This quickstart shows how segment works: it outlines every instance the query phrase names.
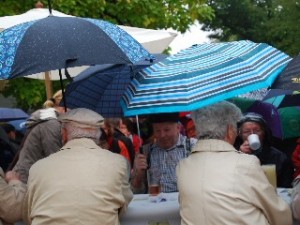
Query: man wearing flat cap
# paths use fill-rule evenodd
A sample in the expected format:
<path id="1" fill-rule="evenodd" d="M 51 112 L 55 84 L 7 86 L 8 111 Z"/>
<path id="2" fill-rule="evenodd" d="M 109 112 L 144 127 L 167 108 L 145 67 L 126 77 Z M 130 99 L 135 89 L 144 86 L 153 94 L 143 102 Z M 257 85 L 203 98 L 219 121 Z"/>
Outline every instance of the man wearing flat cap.
<path id="1" fill-rule="evenodd" d="M 101 133 L 100 127 L 103 123 L 103 117 L 97 113 L 87 109 L 81 108 L 77 108 L 69 111 L 58 118 L 62 125 L 62 140 L 64 145 L 59 152 L 53 154 L 48 157 L 38 161 L 30 168 L 28 183 L 28 191 L 25 198 L 23 208 L 23 220 L 28 224 L 119 224 L 119 215 L 123 213 L 126 209 L 133 196 L 129 183 L 129 166 L 124 157 L 101 148 L 98 144 Z"/>
<path id="2" fill-rule="evenodd" d="M 196 143 L 197 140 L 193 138 L 190 139 L 180 134 L 179 113 L 163 113 L 159 114 L 153 114 L 149 116 L 149 120 L 153 128 L 153 134 L 155 141 L 153 144 L 144 146 L 142 154 L 137 154 L 135 158 L 134 165 L 131 175 L 131 187 L 134 193 L 148 193 L 147 187 L 148 188 L 146 173 L 147 169 L 152 169 L 160 172 L 160 181 L 161 191 L 165 193 L 178 191 L 177 187 L 176 166 L 180 160 L 188 156 L 192 148 Z"/>

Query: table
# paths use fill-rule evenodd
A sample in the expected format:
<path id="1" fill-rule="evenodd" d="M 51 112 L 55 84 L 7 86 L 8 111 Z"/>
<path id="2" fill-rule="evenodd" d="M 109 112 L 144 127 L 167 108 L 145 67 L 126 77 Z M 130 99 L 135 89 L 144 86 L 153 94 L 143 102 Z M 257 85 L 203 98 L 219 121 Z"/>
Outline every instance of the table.
<path id="1" fill-rule="evenodd" d="M 156 202 L 150 202 L 148 198 L 148 194 L 142 194 L 134 195 L 133 199 L 129 205 L 127 211 L 120 219 L 121 225 L 180 225 L 181 220 L 179 210 L 178 193 L 163 193 L 163 197 L 167 200 L 166 201 Z M 291 189 L 277 188 L 277 192 L 279 196 L 289 204 L 291 203 Z M 15 223 L 15 225 L 24 225 L 23 221 L 18 223 Z M 293 225 L 300 225 L 299 222 L 294 221 Z"/>
<path id="2" fill-rule="evenodd" d="M 121 217 L 120 221 L 121 225 L 180 225 L 181 220 L 179 210 L 178 193 L 163 193 L 163 197 L 167 200 L 162 202 L 150 202 L 148 198 L 148 194 L 144 194 L 134 195 L 133 199 L 129 205 L 126 213 Z M 279 196 L 289 204 L 291 203 L 291 189 L 277 188 L 277 192 Z M 300 225 L 300 223 L 294 222 L 294 225 Z"/>
<path id="3" fill-rule="evenodd" d="M 162 196 L 167 201 L 150 202 L 148 198 L 149 194 L 144 194 L 134 195 L 133 199 L 129 205 L 127 210 L 125 214 L 121 217 L 120 221 L 121 225 L 180 225 L 181 220 L 179 212 L 178 193 L 163 193 Z"/>

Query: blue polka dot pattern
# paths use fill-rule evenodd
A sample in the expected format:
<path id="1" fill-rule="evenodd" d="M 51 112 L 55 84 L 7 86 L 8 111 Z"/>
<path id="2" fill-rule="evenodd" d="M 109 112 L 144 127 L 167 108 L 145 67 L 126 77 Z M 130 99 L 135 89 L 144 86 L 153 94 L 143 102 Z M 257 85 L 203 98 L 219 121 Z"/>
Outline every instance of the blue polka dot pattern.
<path id="1" fill-rule="evenodd" d="M 139 43 L 126 32 L 114 24 L 105 21 L 87 18 L 73 17 L 63 17 L 49 16 L 45 18 L 17 25 L 7 29 L 0 33 L 0 79 L 11 79 L 41 72 L 69 67 L 88 65 L 105 64 L 133 64 L 141 60 L 151 58 L 151 54 Z"/>
<path id="2" fill-rule="evenodd" d="M 35 21 L 30 21 L 32 22 L 24 23 L 25 24 L 15 26 L 7 30 L 0 32 L 0 79 L 8 79 L 14 62 L 14 58 L 16 54 L 18 47 L 21 42 L 23 37 L 25 34 L 27 30 Z"/>
<path id="3" fill-rule="evenodd" d="M 141 54 L 145 56 L 145 57 L 149 56 L 149 53 L 133 38 L 126 32 L 122 29 L 113 24 L 106 21 L 87 18 L 82 18 L 94 24 L 99 27 L 117 44 L 133 63 L 137 62 L 142 59 L 141 58 Z"/>

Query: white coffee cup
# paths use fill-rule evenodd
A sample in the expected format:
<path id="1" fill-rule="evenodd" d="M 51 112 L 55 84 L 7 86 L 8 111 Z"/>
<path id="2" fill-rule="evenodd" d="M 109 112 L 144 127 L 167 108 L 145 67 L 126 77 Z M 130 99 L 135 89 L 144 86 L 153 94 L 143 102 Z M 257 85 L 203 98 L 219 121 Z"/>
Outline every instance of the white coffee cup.
<path id="1" fill-rule="evenodd" d="M 248 139 L 249 145 L 252 150 L 258 150 L 261 146 L 260 139 L 259 141 L 259 136 L 256 134 L 252 134 L 248 136 Z"/>

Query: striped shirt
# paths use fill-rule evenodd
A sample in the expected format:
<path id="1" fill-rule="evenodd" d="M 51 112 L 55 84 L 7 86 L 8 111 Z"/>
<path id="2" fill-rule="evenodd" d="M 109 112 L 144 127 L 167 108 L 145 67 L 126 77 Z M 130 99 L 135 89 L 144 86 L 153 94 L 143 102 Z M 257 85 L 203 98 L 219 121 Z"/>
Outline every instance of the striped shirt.
<path id="1" fill-rule="evenodd" d="M 197 141 L 197 139 L 191 138 L 188 143 L 186 136 L 180 134 L 176 145 L 168 150 L 159 148 L 155 143 L 150 147 L 150 151 L 149 166 L 153 169 L 161 171 L 161 178 L 160 182 L 161 186 L 161 191 L 166 193 L 171 192 L 178 192 L 177 186 L 176 167 L 178 163 L 181 159 L 186 158 Z M 186 149 L 186 145 L 190 145 L 190 149 Z"/>

